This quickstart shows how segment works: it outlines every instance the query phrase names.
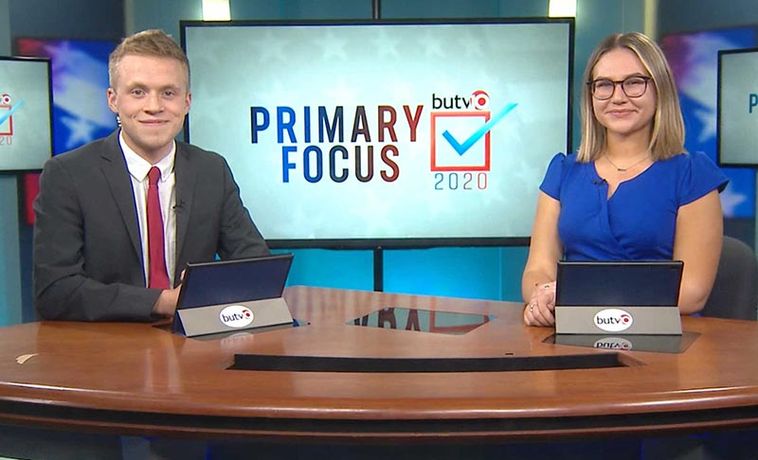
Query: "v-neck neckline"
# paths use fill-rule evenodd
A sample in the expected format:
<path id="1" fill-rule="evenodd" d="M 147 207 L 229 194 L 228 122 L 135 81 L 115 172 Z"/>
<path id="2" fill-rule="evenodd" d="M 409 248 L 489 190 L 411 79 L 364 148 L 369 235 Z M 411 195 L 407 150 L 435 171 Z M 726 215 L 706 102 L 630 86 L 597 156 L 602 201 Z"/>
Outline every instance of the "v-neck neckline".
<path id="1" fill-rule="evenodd" d="M 656 164 L 655 159 L 645 168 L 635 175 L 618 182 L 613 190 L 611 190 L 611 183 L 605 178 L 600 175 L 597 168 L 597 160 L 592 160 L 592 170 L 597 181 L 604 184 L 607 190 L 606 199 L 608 202 L 614 197 L 623 184 L 634 181 L 642 176 Z"/>

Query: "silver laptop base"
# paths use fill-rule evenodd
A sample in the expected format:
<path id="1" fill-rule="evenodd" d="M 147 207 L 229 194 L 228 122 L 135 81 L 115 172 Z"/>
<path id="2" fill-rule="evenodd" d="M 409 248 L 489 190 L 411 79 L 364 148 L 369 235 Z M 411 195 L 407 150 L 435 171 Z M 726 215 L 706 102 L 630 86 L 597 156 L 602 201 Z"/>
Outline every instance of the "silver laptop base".
<path id="1" fill-rule="evenodd" d="M 628 334 L 669 335 L 682 335 L 680 312 L 677 306 L 647 306 L 643 307 L 627 306 L 555 306 L 556 334 L 613 334 L 624 335 Z"/>
<path id="2" fill-rule="evenodd" d="M 276 298 L 191 308 L 178 309 L 175 316 L 176 325 L 179 331 L 188 337 L 226 332 L 239 331 L 292 323 L 293 319 L 285 300 L 282 296 Z"/>

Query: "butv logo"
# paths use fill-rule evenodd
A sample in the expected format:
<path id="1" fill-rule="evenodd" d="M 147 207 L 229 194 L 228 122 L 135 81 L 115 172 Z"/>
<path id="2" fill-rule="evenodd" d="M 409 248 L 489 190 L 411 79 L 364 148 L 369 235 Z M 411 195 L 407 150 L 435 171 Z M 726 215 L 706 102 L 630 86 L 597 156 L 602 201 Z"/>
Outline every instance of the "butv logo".
<path id="1" fill-rule="evenodd" d="M 14 131 L 14 123 L 13 114 L 23 105 L 23 101 L 20 101 L 14 105 L 12 103 L 13 101 L 11 95 L 7 93 L 3 93 L 0 96 L 0 145 L 11 145 L 12 143 Z"/>
<path id="2" fill-rule="evenodd" d="M 605 309 L 598 312 L 593 319 L 595 325 L 602 330 L 609 332 L 619 332 L 627 329 L 632 326 L 634 321 L 632 315 L 626 311 L 621 309 L 612 309 Z"/>
<path id="3" fill-rule="evenodd" d="M 435 190 L 485 190 L 488 185 L 488 174 L 491 170 L 492 130 L 517 107 L 518 103 L 510 102 L 494 112 L 490 109 L 490 95 L 486 90 L 478 89 L 467 96 L 456 95 L 450 96 L 442 96 L 432 93 L 431 131 L 430 169 L 433 174 Z"/>
<path id="4" fill-rule="evenodd" d="M 242 305 L 232 305 L 224 308 L 219 315 L 219 320 L 226 326 L 234 328 L 239 328 L 247 326 L 253 322 L 254 318 L 253 312 L 248 308 Z"/>

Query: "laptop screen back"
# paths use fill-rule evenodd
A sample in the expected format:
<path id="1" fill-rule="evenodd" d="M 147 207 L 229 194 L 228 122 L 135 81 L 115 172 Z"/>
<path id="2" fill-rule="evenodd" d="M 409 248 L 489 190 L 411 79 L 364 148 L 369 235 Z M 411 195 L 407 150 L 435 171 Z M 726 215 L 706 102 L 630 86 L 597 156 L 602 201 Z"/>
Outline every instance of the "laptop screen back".
<path id="1" fill-rule="evenodd" d="M 282 295 L 293 257 L 292 254 L 277 255 L 253 258 L 188 264 L 178 302 L 179 309 L 274 298 Z"/>
<path id="2" fill-rule="evenodd" d="M 612 262 L 559 262 L 556 289 L 556 306 L 676 306 L 678 302 L 683 263 L 679 261 L 614 261 Z"/>

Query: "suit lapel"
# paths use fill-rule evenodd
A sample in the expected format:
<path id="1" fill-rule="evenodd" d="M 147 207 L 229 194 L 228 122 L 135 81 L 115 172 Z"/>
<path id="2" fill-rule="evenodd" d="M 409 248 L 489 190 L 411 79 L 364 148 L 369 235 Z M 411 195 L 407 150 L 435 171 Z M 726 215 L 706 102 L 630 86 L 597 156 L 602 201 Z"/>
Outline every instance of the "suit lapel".
<path id="1" fill-rule="evenodd" d="M 177 147 L 174 168 L 175 177 L 176 223 L 176 271 L 180 272 L 180 261 L 184 260 L 182 257 L 182 252 L 185 241 L 188 228 L 193 199 L 193 194 L 192 192 L 195 188 L 195 182 L 197 178 L 196 172 L 192 165 L 191 156 L 183 144 L 177 142 Z M 177 272 L 177 280 L 179 275 Z"/>
<path id="2" fill-rule="evenodd" d="M 106 139 L 106 148 L 101 155 L 102 161 L 101 168 L 111 193 L 127 229 L 133 247 L 140 260 L 142 259 L 141 243 L 136 214 L 136 209 L 131 181 L 120 146 L 118 142 L 119 131 L 118 130 Z"/>

